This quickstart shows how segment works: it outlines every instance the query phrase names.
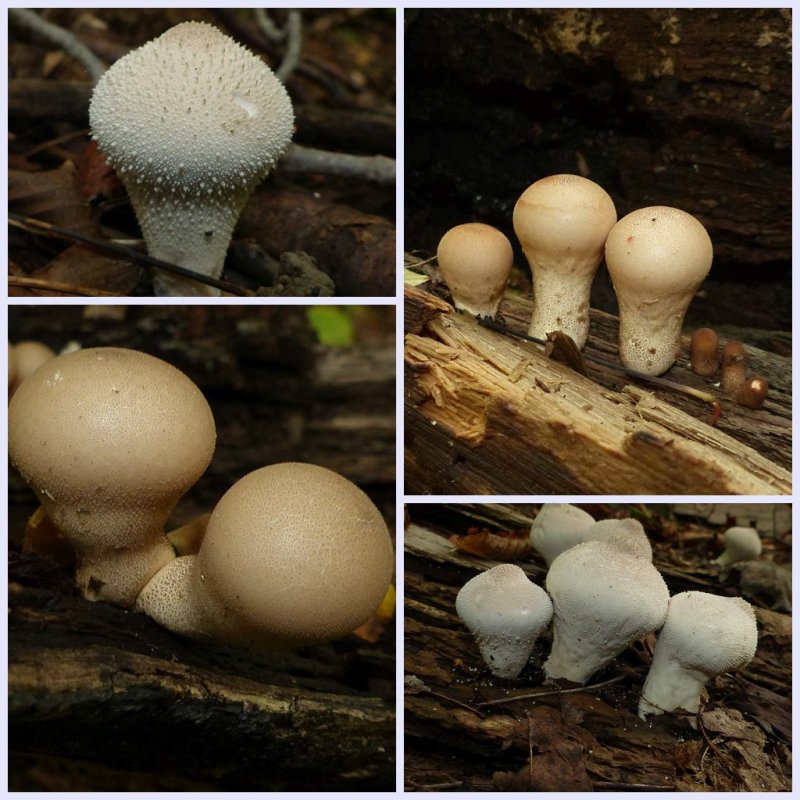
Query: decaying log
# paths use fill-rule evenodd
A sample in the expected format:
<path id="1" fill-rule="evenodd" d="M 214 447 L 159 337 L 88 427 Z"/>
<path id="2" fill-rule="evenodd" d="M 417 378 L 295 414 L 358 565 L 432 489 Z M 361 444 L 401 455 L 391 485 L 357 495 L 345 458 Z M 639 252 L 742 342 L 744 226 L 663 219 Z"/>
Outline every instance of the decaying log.
<path id="1" fill-rule="evenodd" d="M 615 199 L 620 215 L 647 205 L 673 205 L 699 216 L 710 231 L 719 265 L 789 262 L 791 251 L 791 11 L 787 9 L 673 9 L 427 9 L 420 12 L 406 34 L 406 155 L 409 240 L 430 250 L 449 226 L 472 218 L 510 228 L 510 210 L 522 190 L 535 179 L 558 172 L 580 173 L 600 183 Z"/>
<path id="2" fill-rule="evenodd" d="M 256 191 L 256 202 L 250 202 L 245 209 L 237 227 L 239 236 L 253 239 L 268 251 L 276 255 L 286 251 L 303 250 L 316 258 L 320 268 L 334 279 L 339 296 L 393 296 L 395 292 L 395 274 L 396 237 L 394 225 L 384 218 L 367 214 L 345 205 L 327 202 L 297 189 L 268 186 Z"/>
<path id="3" fill-rule="evenodd" d="M 422 505 L 413 503 L 407 507 L 411 522 L 405 533 L 405 780 L 407 791 L 463 790 L 578 791 L 626 790 L 631 791 L 751 791 L 769 785 L 772 791 L 787 790 L 791 780 L 791 702 L 784 694 L 791 682 L 791 661 L 786 650 L 791 641 L 791 617 L 757 608 L 760 635 L 757 656 L 745 672 L 713 679 L 708 688 L 713 698 L 702 718 L 708 736 L 719 746 L 708 748 L 703 737 L 678 716 L 652 717 L 646 724 L 635 715 L 649 660 L 645 652 L 632 646 L 583 686 L 564 692 L 554 683 L 546 684 L 541 666 L 550 651 L 551 637 L 546 631 L 536 644 L 530 661 L 517 680 L 502 680 L 491 675 L 481 659 L 475 641 L 455 613 L 455 596 L 467 580 L 498 562 L 462 553 L 448 541 L 449 534 L 463 532 L 478 514 L 491 529 L 499 530 L 535 515 L 531 507 L 487 506 Z M 543 584 L 543 561 L 527 559 L 516 563 L 536 584 Z M 665 576 L 672 593 L 698 587 Z"/>
<path id="4" fill-rule="evenodd" d="M 10 781 L 17 790 L 248 790 L 393 789 L 395 725 L 394 633 L 388 628 L 373 645 L 352 636 L 331 644 L 292 652 L 261 654 L 186 641 L 165 631 L 146 617 L 103 603 L 90 603 L 77 594 L 72 572 L 41 556 L 19 554 L 23 527 L 36 505 L 34 495 L 14 470 L 9 471 L 9 707 Z M 85 346 L 129 346 L 162 357 L 191 376 L 212 406 L 217 428 L 217 447 L 206 475 L 179 501 L 170 530 L 211 509 L 236 479 L 256 468 L 282 461 L 307 461 L 334 469 L 358 483 L 371 497 L 393 529 L 395 498 L 395 386 L 394 309 L 363 309 L 351 315 L 355 344 L 346 348 L 319 345 L 306 307 L 162 306 L 94 307 L 91 315 L 79 306 L 10 309 L 10 340 L 38 339 L 59 350 L 72 339 Z"/>
<path id="5" fill-rule="evenodd" d="M 748 362 L 753 373 L 765 374 L 770 382 L 770 401 L 759 411 L 740 409 L 723 399 L 722 419 L 715 428 L 709 424 L 710 410 L 697 400 L 658 390 L 588 362 L 589 378 L 545 357 L 536 346 L 483 327 L 469 314 L 444 313 L 439 299 L 420 289 L 406 288 L 405 299 L 407 320 L 420 320 L 419 327 L 405 333 L 405 387 L 406 490 L 413 494 L 686 494 L 743 495 L 786 494 L 791 492 L 791 359 L 748 347 Z M 587 354 L 616 359 L 614 318 L 594 311 Z M 511 328 L 525 332 L 531 309 L 528 300 L 505 300 L 500 312 Z M 680 383 L 710 389 L 687 369 L 685 356 L 668 377 Z"/>
<path id="6" fill-rule="evenodd" d="M 206 789 L 392 789 L 394 782 L 394 669 L 391 655 L 352 637 L 331 645 L 290 652 L 258 654 L 191 642 L 169 634 L 144 616 L 77 597 L 70 575 L 43 558 L 31 556 L 10 559 L 9 675 L 9 743 L 13 752 L 56 756 L 151 775 L 148 788 L 174 788 L 181 781 L 193 781 Z M 94 783 L 84 775 L 84 786 Z"/>

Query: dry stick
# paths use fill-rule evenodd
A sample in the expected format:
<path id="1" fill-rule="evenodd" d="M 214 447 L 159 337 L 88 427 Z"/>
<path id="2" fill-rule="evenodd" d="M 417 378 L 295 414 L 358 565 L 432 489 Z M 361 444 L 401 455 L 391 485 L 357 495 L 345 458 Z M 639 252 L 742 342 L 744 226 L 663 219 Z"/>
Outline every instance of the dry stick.
<path id="1" fill-rule="evenodd" d="M 296 173 L 318 173 L 365 180 L 384 185 L 393 185 L 396 180 L 396 163 L 394 159 L 382 155 L 362 156 L 333 152 L 292 144 L 277 164 L 278 169 Z"/>
<path id="2" fill-rule="evenodd" d="M 664 378 L 649 375 L 636 371 L 599 357 L 587 354 L 583 356 L 585 360 L 633 378 L 650 383 L 658 387 L 669 389 L 694 397 L 712 406 L 712 415 L 709 422 L 713 427 L 721 413 L 721 408 L 714 395 Z M 546 340 L 531 336 L 514 330 L 489 318 L 476 317 L 479 324 L 492 330 L 528 341 L 543 345 L 549 344 Z"/>
<path id="3" fill-rule="evenodd" d="M 104 297 L 108 296 L 113 297 L 118 296 L 113 293 L 101 290 L 97 290 L 60 282 L 55 282 L 37 278 L 14 276 L 8 276 L 8 285 L 26 288 L 44 290 L 60 293 L 91 297 Z"/>
<path id="4" fill-rule="evenodd" d="M 15 24 L 28 29 L 43 37 L 49 42 L 58 46 L 69 56 L 81 64 L 90 76 L 92 83 L 96 83 L 106 70 L 105 64 L 82 42 L 71 32 L 59 26 L 45 20 L 34 11 L 23 8 L 10 8 L 9 17 Z"/>
<path id="5" fill-rule="evenodd" d="M 253 292 L 235 284 L 206 276 L 185 268 L 177 266 L 153 257 L 126 246 L 116 244 L 29 217 L 9 212 L 8 217 L 11 224 L 26 231 L 49 237 L 80 242 L 117 255 L 200 282 L 239 296 L 254 296 Z"/>
<path id="6" fill-rule="evenodd" d="M 535 699 L 543 697 L 576 694 L 601 688 L 621 682 L 625 678 L 624 674 L 600 683 L 592 685 L 570 689 L 559 689 L 536 693 L 492 700 L 476 704 L 476 708 L 510 703 L 519 700 L 524 700 Z"/>

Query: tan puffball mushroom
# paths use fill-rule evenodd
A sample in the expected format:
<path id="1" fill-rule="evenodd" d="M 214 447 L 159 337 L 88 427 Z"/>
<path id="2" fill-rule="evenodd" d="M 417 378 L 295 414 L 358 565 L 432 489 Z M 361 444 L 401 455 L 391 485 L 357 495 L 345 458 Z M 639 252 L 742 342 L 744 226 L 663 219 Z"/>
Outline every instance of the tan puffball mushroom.
<path id="1" fill-rule="evenodd" d="M 454 227 L 447 231 L 440 241 L 437 250 L 437 258 L 442 278 L 451 291 L 456 308 L 465 310 L 477 316 L 494 318 L 501 302 L 513 263 L 513 249 L 508 239 L 501 231 L 483 223 L 466 223 Z"/>
<path id="2" fill-rule="evenodd" d="M 557 174 L 538 180 L 526 189 L 516 203 L 513 214 L 513 226 L 531 268 L 533 280 L 533 312 L 528 334 L 543 340 L 549 332 L 560 330 L 572 338 L 578 348 L 583 348 L 588 337 L 591 284 L 601 260 L 606 239 L 617 218 L 613 201 L 604 189 L 592 181 L 577 175 Z"/>
<path id="3" fill-rule="evenodd" d="M 390 535 L 380 512 L 361 490 L 341 475 L 319 466 L 301 463 L 284 463 L 265 467 L 249 474 L 232 486 L 212 511 L 198 555 L 177 558 L 151 580 L 138 598 L 136 607 L 173 632 L 193 638 L 213 640 L 245 647 L 291 647 L 329 641 L 351 632 L 368 619 L 380 605 L 390 583 L 394 559 Z"/>
<path id="4" fill-rule="evenodd" d="M 137 351 L 118 348 L 91 348 L 53 358 L 22 383 L 8 407 L 10 459 L 37 495 L 50 520 L 75 548 L 78 562 L 77 581 L 85 596 L 132 606 L 145 582 L 175 556 L 164 535 L 164 525 L 180 497 L 206 471 L 215 447 L 215 427 L 212 413 L 200 390 L 187 376 L 166 362 Z"/>
<path id="5" fill-rule="evenodd" d="M 292 104 L 281 82 L 258 57 L 211 25 L 200 22 L 184 22 L 118 60 L 97 82 L 90 104 L 91 133 L 126 186 L 151 255 L 215 278 L 219 278 L 235 223 L 254 188 L 274 166 L 290 142 L 294 118 Z M 220 290 L 159 270 L 154 277 L 157 295 L 218 295 Z"/>
<path id="6" fill-rule="evenodd" d="M 680 350 L 681 327 L 688 305 L 710 269 L 713 257 L 713 245 L 703 225 L 691 215 L 678 209 L 664 206 L 654 206 L 637 210 L 627 215 L 614 226 L 609 234 L 605 249 L 606 263 L 618 300 L 620 320 L 619 343 L 621 360 L 626 367 L 650 375 L 660 375 L 673 365 Z"/>
<path id="7" fill-rule="evenodd" d="M 36 371 L 40 366 L 56 357 L 56 353 L 49 347 L 41 342 L 31 340 L 18 342 L 13 348 L 15 372 L 14 380 L 10 387 L 11 395 L 15 392 L 24 380 Z"/>

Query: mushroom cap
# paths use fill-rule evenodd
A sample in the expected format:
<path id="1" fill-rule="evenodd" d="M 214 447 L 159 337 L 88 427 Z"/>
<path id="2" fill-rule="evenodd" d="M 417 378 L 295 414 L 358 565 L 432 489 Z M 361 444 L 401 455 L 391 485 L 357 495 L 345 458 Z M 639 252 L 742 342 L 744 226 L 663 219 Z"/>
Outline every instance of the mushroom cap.
<path id="1" fill-rule="evenodd" d="M 533 268 L 552 266 L 561 262 L 572 265 L 577 270 L 582 266 L 593 273 L 602 258 L 604 245 L 610 230 L 617 220 L 615 205 L 607 192 L 591 180 L 573 174 L 557 174 L 540 179 L 529 186 L 518 199 L 513 212 L 513 224 L 515 232 Z"/>
<path id="2" fill-rule="evenodd" d="M 762 553 L 762 542 L 756 529 L 749 527 L 735 526 L 726 530 L 724 535 L 725 549 L 721 556 L 715 560 L 715 563 L 725 566 L 741 561 L 756 559 Z"/>
<path id="3" fill-rule="evenodd" d="M 709 272 L 713 257 L 713 246 L 705 227 L 693 216 L 679 209 L 665 206 L 651 206 L 633 211 L 614 225 L 606 242 L 606 263 L 616 291 L 641 295 L 645 301 L 671 295 L 692 296 Z"/>
<path id="4" fill-rule="evenodd" d="M 178 369 L 159 359 L 138 351 L 118 348 L 90 348 L 59 356 L 47 362 L 20 385 L 9 406 L 9 449 L 12 462 L 35 491 L 52 521 L 78 548 L 131 548 L 158 531 L 181 495 L 202 475 L 211 459 L 216 441 L 213 414 L 198 387 Z"/>
<path id="5" fill-rule="evenodd" d="M 552 602 L 545 591 L 530 581 L 522 569 L 514 564 L 501 564 L 470 579 L 460 590 L 456 599 L 456 612 L 475 637 L 485 661 L 494 674 L 509 679 L 517 677 L 527 662 L 536 639 L 552 618 Z"/>
<path id="6" fill-rule="evenodd" d="M 652 561 L 652 547 L 641 523 L 637 520 L 630 518 L 623 519 L 609 519 L 596 522 L 584 531 L 583 541 L 601 541 L 613 539 L 622 547 L 627 549 L 634 554 Z"/>
<path id="7" fill-rule="evenodd" d="M 481 223 L 465 223 L 452 228 L 445 233 L 438 245 L 437 256 L 441 274 L 451 291 L 456 307 L 478 315 L 494 317 L 506 286 L 513 262 L 513 249 L 509 240 L 502 232 L 491 226 Z"/>
<path id="8" fill-rule="evenodd" d="M 556 557 L 566 550 L 584 541 L 584 533 L 595 524 L 594 518 L 583 510 L 571 504 L 545 503 L 531 526 L 530 539 L 534 548 L 545 560 L 549 566 Z"/>
<path id="9" fill-rule="evenodd" d="M 544 666 L 548 677 L 563 678 L 582 683 L 620 652 L 628 643 L 660 628 L 666 616 L 669 600 L 669 590 L 660 574 L 646 557 L 636 554 L 616 537 L 601 541 L 592 541 L 577 545 L 563 553 L 554 560 L 547 575 L 546 586 L 554 605 L 554 648 Z"/>
<path id="10" fill-rule="evenodd" d="M 190 198 L 242 192 L 247 196 L 255 184 L 271 169 L 290 143 L 294 120 L 292 104 L 281 82 L 258 57 L 210 24 L 199 22 L 184 22 L 124 56 L 105 72 L 95 87 L 90 106 L 90 122 L 94 138 L 124 181 L 151 185 L 154 192 L 174 193 Z"/>
<path id="11" fill-rule="evenodd" d="M 704 592 L 691 591 L 678 594 L 671 598 L 666 620 L 657 640 L 652 664 L 643 688 L 639 709 L 640 716 L 683 708 L 692 711 L 698 711 L 701 686 L 711 677 L 746 665 L 755 655 L 758 637 L 755 614 L 749 603 L 738 597 L 724 597 Z"/>
<path id="12" fill-rule="evenodd" d="M 741 597 L 727 597 L 699 591 L 688 591 L 676 595 L 671 598 L 665 623 L 658 638 L 656 649 L 662 647 L 686 669 L 696 670 L 710 677 L 742 667 L 751 661 L 756 652 L 758 636 L 755 613 L 751 605 Z"/>
<path id="13" fill-rule="evenodd" d="M 258 469 L 242 478 L 228 490 L 212 512 L 197 559 L 201 586 L 195 585 L 199 603 L 206 608 L 202 616 L 212 620 L 213 636 L 241 645 L 286 647 L 330 641 L 353 631 L 377 610 L 391 581 L 394 559 L 392 541 L 384 519 L 366 494 L 344 477 L 323 467 L 302 463 L 282 463 Z"/>

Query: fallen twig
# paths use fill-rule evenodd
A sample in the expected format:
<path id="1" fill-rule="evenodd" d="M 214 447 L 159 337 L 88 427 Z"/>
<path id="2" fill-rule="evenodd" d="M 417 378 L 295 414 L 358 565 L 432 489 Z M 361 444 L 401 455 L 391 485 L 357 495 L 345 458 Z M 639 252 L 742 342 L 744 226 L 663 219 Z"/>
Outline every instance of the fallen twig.
<path id="1" fill-rule="evenodd" d="M 304 173 L 319 173 L 359 179 L 386 185 L 394 185 L 396 178 L 396 163 L 394 159 L 382 155 L 362 156 L 325 151 L 293 144 L 279 162 L 279 167 L 287 172 Z"/>
<path id="2" fill-rule="evenodd" d="M 84 243 L 101 250 L 153 267 L 174 273 L 220 289 L 231 294 L 242 296 L 254 296 L 253 292 L 235 284 L 200 274 L 188 269 L 171 264 L 126 246 L 117 244 L 19 214 L 9 213 L 8 216 L 10 224 L 34 234 Z"/>
<path id="3" fill-rule="evenodd" d="M 524 695 L 519 695 L 512 697 L 497 699 L 476 704 L 476 708 L 510 703 L 519 700 L 526 700 L 552 696 L 559 696 L 572 694 L 576 694 L 604 687 L 618 683 L 624 680 L 625 676 L 621 675 L 600 683 L 571 689 L 558 689 Z"/>
<path id="4" fill-rule="evenodd" d="M 50 291 L 56 293 L 71 294 L 90 297 L 95 297 L 118 296 L 113 293 L 101 290 L 93 289 L 60 282 L 56 282 L 38 278 L 15 276 L 8 276 L 8 285 L 26 288 Z"/>
<path id="5" fill-rule="evenodd" d="M 71 32 L 59 26 L 45 20 L 33 10 L 22 8 L 9 8 L 9 17 L 13 22 L 43 37 L 49 42 L 58 46 L 69 56 L 81 64 L 90 76 L 92 83 L 96 83 L 105 71 L 107 66 L 82 42 Z"/>

